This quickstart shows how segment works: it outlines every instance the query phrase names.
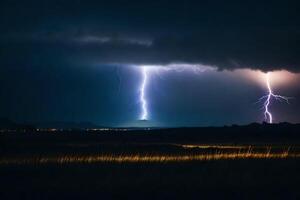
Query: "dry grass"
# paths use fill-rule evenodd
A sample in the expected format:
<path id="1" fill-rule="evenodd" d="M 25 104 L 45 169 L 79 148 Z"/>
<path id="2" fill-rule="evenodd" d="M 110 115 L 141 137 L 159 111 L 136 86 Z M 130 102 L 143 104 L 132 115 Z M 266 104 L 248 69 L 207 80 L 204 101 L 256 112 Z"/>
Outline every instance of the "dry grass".
<path id="1" fill-rule="evenodd" d="M 148 163 L 156 162 L 154 163 L 177 162 L 204 161 L 219 160 L 251 159 L 277 159 L 296 158 L 300 158 L 300 153 L 289 153 L 289 149 L 281 152 L 271 152 L 271 147 L 265 152 L 253 152 L 250 146 L 246 151 L 239 149 L 238 151 L 230 152 L 226 152 L 216 151 L 212 153 L 202 153 L 180 154 L 171 155 L 159 154 L 126 154 L 122 155 L 118 154 L 104 154 L 82 155 L 67 155 L 49 156 L 45 156 L 26 158 L 0 158 L 0 165 L 17 164 L 15 165 L 30 164 L 66 164 L 77 163 L 81 164 L 96 163 Z"/>

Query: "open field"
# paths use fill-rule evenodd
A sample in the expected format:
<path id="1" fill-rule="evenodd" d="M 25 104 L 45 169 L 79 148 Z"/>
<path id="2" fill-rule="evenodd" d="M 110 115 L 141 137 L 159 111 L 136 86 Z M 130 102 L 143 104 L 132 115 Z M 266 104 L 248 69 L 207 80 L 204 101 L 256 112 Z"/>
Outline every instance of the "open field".
<path id="1" fill-rule="evenodd" d="M 0 165 L 23 165 L 27 164 L 31 165 L 54 164 L 80 164 L 103 163 L 151 163 L 155 162 L 159 163 L 180 162 L 201 161 L 224 160 L 249 159 L 296 159 L 300 158 L 300 147 L 296 146 L 291 147 L 277 146 L 268 145 L 268 146 L 245 146 L 215 145 L 199 145 L 161 144 L 144 145 L 142 144 L 137 145 L 132 144 L 127 146 L 126 151 L 122 151 L 122 145 L 119 150 L 117 147 L 111 148 L 111 152 L 107 150 L 102 152 L 99 150 L 96 152 L 84 153 L 59 153 L 47 155 L 45 154 L 28 155 L 24 156 L 16 155 L 12 155 L 0 158 Z M 167 150 L 153 151 L 158 145 L 161 149 L 165 148 Z M 136 151 L 130 152 L 130 148 L 139 148 L 139 152 Z M 173 152 L 167 151 L 169 147 L 173 147 Z M 152 151 L 146 152 L 149 147 L 153 147 Z M 100 146 L 104 146 L 104 144 L 97 144 Z"/>
<path id="2" fill-rule="evenodd" d="M 0 175 L 1 179 L 0 199 L 141 199 L 259 199 L 300 199 L 299 187 L 300 179 L 300 149 L 298 137 L 291 137 L 291 133 L 279 135 L 272 137 L 233 137 L 229 134 L 228 138 L 212 137 L 216 138 L 214 143 L 206 136 L 202 138 L 187 130 L 183 133 L 177 131 L 173 138 L 167 130 L 163 131 L 166 135 L 160 135 L 158 130 L 151 132 L 141 130 L 137 132 L 123 131 L 121 133 L 111 132 L 103 134 L 102 132 L 52 132 L 2 133 L 1 138 L 2 144 L 0 162 Z"/>

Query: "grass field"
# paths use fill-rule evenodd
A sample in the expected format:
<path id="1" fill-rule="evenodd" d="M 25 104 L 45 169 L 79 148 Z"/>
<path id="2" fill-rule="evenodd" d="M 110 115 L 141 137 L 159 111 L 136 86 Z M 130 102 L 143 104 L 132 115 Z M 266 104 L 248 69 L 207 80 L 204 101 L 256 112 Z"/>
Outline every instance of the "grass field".
<path id="1" fill-rule="evenodd" d="M 5 138 L 0 159 L 0 199 L 120 199 L 266 199 L 300 199 L 299 185 L 300 181 L 300 148 L 298 144 L 262 143 L 196 143 L 179 143 L 174 142 L 166 143 L 150 142 L 105 141 L 101 138 L 86 139 L 90 136 L 85 136 L 78 139 L 71 138 L 68 140 L 58 135 L 45 138 L 38 135 L 22 136 L 9 136 Z"/>

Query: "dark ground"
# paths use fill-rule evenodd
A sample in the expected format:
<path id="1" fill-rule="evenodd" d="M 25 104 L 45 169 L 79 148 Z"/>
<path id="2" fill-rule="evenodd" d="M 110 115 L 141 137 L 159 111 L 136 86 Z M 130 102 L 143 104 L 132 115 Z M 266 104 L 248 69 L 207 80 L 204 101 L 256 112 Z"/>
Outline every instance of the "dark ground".
<path id="1" fill-rule="evenodd" d="M 169 163 L 104 163 L 82 164 L 34 164 L 12 165 L 0 165 L 0 199 L 117 199 L 248 199 L 300 199 L 300 159 L 287 158 L 289 159 L 267 159 L 257 160 L 253 159 L 233 160 L 200 161 Z M 80 131 L 66 132 L 54 132 L 1 133 L 1 158 L 32 156 L 39 156 L 63 154 L 86 154 L 104 152 L 117 153 L 132 152 L 175 153 L 187 151 L 168 144 L 212 143 L 215 138 L 215 144 L 225 143 L 236 144 L 261 144 L 275 145 L 283 148 L 299 145 L 298 132 L 299 126 L 285 128 L 271 127 L 244 128 L 238 127 L 215 129 L 186 129 L 124 132 L 88 133 Z"/>
<path id="2" fill-rule="evenodd" d="M 150 164 L 106 164 L 74 165 L 53 166 L 49 165 L 45 166 L 8 166 L 0 168 L 1 184 L 0 199 L 300 199 L 299 183 L 300 179 L 299 166 L 299 160 L 240 160 L 228 161 L 222 161 L 197 162 L 187 163 Z"/>

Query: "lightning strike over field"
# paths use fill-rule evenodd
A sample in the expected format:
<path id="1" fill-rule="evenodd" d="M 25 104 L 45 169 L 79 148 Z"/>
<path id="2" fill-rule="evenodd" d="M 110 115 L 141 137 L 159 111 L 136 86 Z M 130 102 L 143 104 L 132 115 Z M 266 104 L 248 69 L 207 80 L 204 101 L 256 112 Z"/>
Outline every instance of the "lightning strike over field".
<path id="1" fill-rule="evenodd" d="M 142 82 L 140 88 L 140 100 L 142 108 L 142 112 L 141 115 L 140 120 L 148 120 L 148 114 L 147 105 L 147 101 L 145 95 L 145 88 L 147 84 L 147 82 L 148 76 L 146 67 L 142 67 L 142 76 L 143 74 Z"/>
<path id="2" fill-rule="evenodd" d="M 216 68 L 214 67 L 204 65 L 196 64 L 169 64 L 167 65 L 146 65 L 140 66 L 141 71 L 142 75 L 142 80 L 141 84 L 139 88 L 139 96 L 140 94 L 139 100 L 141 107 L 141 113 L 139 119 L 145 121 L 145 120 L 149 120 L 148 104 L 145 93 L 146 93 L 146 87 L 148 83 L 148 78 L 150 71 L 155 73 L 158 75 L 163 72 L 167 72 L 172 71 L 179 72 L 190 71 L 196 74 L 199 74 L 206 71 L 216 70 Z"/>
<path id="3" fill-rule="evenodd" d="M 265 99 L 264 104 L 264 112 L 265 120 L 269 122 L 269 123 L 273 123 L 273 117 L 271 112 L 269 108 L 271 103 L 271 101 L 273 98 L 280 101 L 282 100 L 286 102 L 286 103 L 290 103 L 289 102 L 290 97 L 287 97 L 279 95 L 273 93 L 270 82 L 270 77 L 271 73 L 269 71 L 266 75 L 266 85 L 268 90 L 268 94 L 260 98 L 259 101 Z"/>

